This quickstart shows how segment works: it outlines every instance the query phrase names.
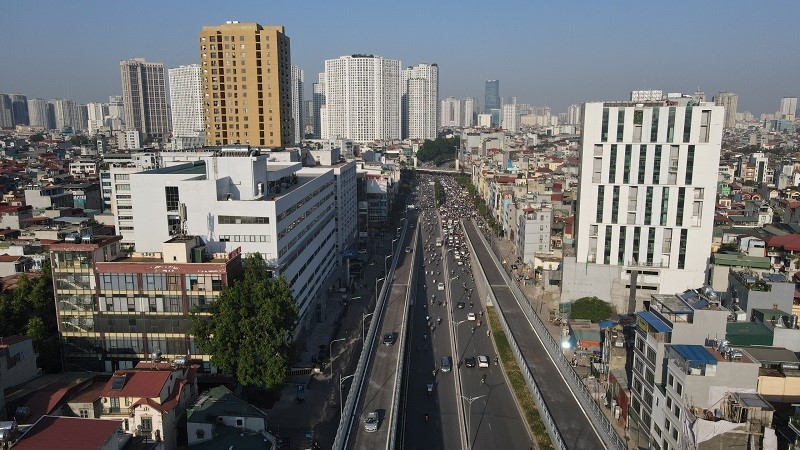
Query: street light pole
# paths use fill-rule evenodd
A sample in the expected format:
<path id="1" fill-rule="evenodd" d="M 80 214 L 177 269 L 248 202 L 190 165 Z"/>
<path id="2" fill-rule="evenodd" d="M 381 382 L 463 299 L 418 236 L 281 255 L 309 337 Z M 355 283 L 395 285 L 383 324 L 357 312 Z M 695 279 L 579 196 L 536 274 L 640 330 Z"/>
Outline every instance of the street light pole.
<path id="1" fill-rule="evenodd" d="M 353 376 L 356 374 L 352 374 L 344 377 L 342 377 L 340 373 L 339 392 L 340 414 L 340 421 L 343 414 L 342 392 L 342 383 L 349 378 L 355 377 Z"/>
<path id="2" fill-rule="evenodd" d="M 471 420 L 471 405 L 474 401 L 486 396 L 484 395 L 480 395 L 482 396 L 470 397 L 461 396 L 462 399 L 468 401 L 467 429 L 467 444 L 468 448 L 472 448 L 473 444 L 470 440 L 471 426 L 470 428 Z"/>
<path id="3" fill-rule="evenodd" d="M 366 314 L 362 313 L 362 343 L 366 342 L 365 341 L 365 327 L 364 322 L 366 319 L 366 318 L 371 316 L 374 315 L 374 311 Z"/>
<path id="4" fill-rule="evenodd" d="M 387 274 L 388 272 L 387 264 L 388 260 L 392 257 L 392 254 L 385 256 L 384 267 L 384 274 Z"/>
<path id="5" fill-rule="evenodd" d="M 376 302 L 377 304 L 378 294 L 378 289 L 377 287 L 379 282 L 384 280 L 387 278 L 383 277 L 382 277 L 375 280 L 375 296 Z"/>
<path id="6" fill-rule="evenodd" d="M 340 338 L 332 340 L 329 344 L 329 348 L 330 368 L 330 373 L 332 377 L 332 368 L 333 358 L 332 349 L 332 345 L 334 342 L 343 341 L 347 339 L 345 338 Z"/>
<path id="7" fill-rule="evenodd" d="M 400 239 L 398 238 L 393 238 L 391 244 L 391 254 L 394 254 L 394 244 Z"/>

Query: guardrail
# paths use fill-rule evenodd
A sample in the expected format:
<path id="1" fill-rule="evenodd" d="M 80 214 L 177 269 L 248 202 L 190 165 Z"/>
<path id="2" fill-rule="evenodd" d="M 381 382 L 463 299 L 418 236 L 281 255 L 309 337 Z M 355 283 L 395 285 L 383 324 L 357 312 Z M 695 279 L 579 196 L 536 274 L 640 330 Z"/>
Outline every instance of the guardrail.
<path id="1" fill-rule="evenodd" d="M 397 442 L 397 433 L 399 416 L 398 411 L 399 408 L 402 383 L 402 375 L 404 371 L 407 340 L 407 336 L 406 329 L 408 325 L 409 313 L 412 307 L 412 300 L 414 296 L 416 277 L 416 267 L 415 260 L 418 256 L 417 251 L 419 246 L 420 228 L 418 220 L 415 230 L 416 233 L 414 238 L 411 268 L 408 280 L 407 292 L 406 297 L 401 324 L 398 360 L 395 377 L 395 383 L 394 392 L 389 422 L 390 424 L 389 436 L 386 448 L 389 450 L 394 450 Z"/>
<path id="2" fill-rule="evenodd" d="M 529 390 L 539 411 L 543 422 L 554 447 L 560 449 L 565 449 L 567 448 L 562 437 L 537 384 L 525 360 L 517 343 L 514 335 L 507 323 L 503 313 L 502 308 L 496 299 L 481 264 L 476 264 L 472 271 L 476 276 L 476 281 L 481 281 L 486 288 L 486 293 L 487 303 L 491 302 L 498 311 L 497 316 L 500 320 L 501 325 L 514 354 L 518 366 L 525 380 Z M 470 240 L 462 222 L 462 228 L 472 257 L 477 258 L 474 248 Z"/>
<path id="3" fill-rule="evenodd" d="M 596 428 L 604 433 L 597 433 L 608 449 L 625 449 L 626 445 L 593 397 L 591 392 L 586 388 L 579 374 L 572 368 L 571 363 L 564 354 L 561 344 L 554 339 L 517 285 L 508 275 L 497 259 L 493 243 L 490 244 L 482 232 L 479 234 L 482 241 L 492 250 L 493 256 L 492 260 L 502 275 L 524 313 L 528 318 L 540 340 L 544 345 L 555 365 L 572 390 L 577 400 L 586 412 L 589 419 Z"/>
<path id="4" fill-rule="evenodd" d="M 371 320 L 366 340 L 363 346 L 354 374 L 353 385 L 355 389 L 351 388 L 349 392 L 343 408 L 343 412 L 332 447 L 333 449 L 342 450 L 346 448 L 352 423 L 356 415 L 355 409 L 363 391 L 364 378 L 365 372 L 374 352 L 374 342 L 380 320 L 375 320 Z M 376 303 L 374 314 L 381 318 L 386 301 L 386 295 L 390 288 L 396 267 L 405 237 L 407 227 L 403 225 L 403 230 L 393 257 L 391 265 L 387 273 Z"/>

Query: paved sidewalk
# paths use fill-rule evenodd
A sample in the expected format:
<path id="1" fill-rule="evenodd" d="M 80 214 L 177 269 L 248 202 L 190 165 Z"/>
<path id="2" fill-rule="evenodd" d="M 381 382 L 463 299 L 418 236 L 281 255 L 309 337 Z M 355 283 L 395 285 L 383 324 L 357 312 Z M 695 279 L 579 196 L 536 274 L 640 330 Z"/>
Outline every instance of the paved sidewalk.
<path id="1" fill-rule="evenodd" d="M 558 320 L 552 321 L 550 317 L 559 317 L 558 310 L 560 295 L 551 293 L 543 293 L 542 288 L 538 285 L 518 283 L 518 286 L 525 296 L 529 304 L 539 317 L 555 340 L 561 340 L 561 334 L 567 332 L 558 324 Z M 575 369 L 576 373 L 586 379 L 585 383 L 590 390 L 597 391 L 596 397 L 602 401 L 603 380 L 599 380 L 591 376 L 590 369 L 590 362 L 587 356 L 582 354 L 573 355 L 573 349 L 565 351 L 567 358 L 575 356 L 578 365 Z M 505 267 L 506 271 L 513 280 L 517 278 L 515 271 L 510 271 L 511 261 L 515 260 L 514 247 L 510 241 L 491 235 L 495 248 L 501 253 L 497 256 L 502 262 L 505 257 L 506 262 Z M 638 436 L 638 431 L 633 420 L 629 421 L 630 428 L 626 430 L 624 422 L 613 417 L 613 412 L 608 406 L 600 408 L 617 430 L 621 436 Z M 629 449 L 647 448 L 646 439 L 642 438 L 643 447 L 637 445 L 636 439 L 631 438 L 628 445 Z"/>

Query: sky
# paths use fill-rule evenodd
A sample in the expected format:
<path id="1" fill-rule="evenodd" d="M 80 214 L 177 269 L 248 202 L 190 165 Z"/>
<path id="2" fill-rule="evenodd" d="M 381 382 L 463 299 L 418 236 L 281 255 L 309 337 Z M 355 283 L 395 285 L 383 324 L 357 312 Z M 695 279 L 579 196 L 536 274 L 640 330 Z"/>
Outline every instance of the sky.
<path id="1" fill-rule="evenodd" d="M 554 113 L 565 111 L 570 104 L 602 100 L 626 100 L 633 89 L 658 89 L 668 92 L 690 93 L 700 87 L 710 99 L 718 91 L 730 91 L 739 94 L 739 112 L 772 113 L 778 109 L 781 96 L 800 96 L 800 3 L 796 0 L 757 1 L 673 0 L 666 2 L 608 0 L 599 1 L 431 0 L 324 0 L 219 0 L 215 1 L 161 0 L 113 1 L 77 0 L 7 0 L 1 5 L 0 91 L 42 98 L 71 98 L 80 102 L 107 101 L 109 95 L 120 95 L 119 61 L 139 56 L 167 67 L 199 63 L 198 34 L 203 25 L 218 25 L 230 20 L 283 26 L 291 41 L 291 62 L 305 71 L 306 99 L 326 60 L 349 54 L 367 53 L 401 61 L 403 67 L 426 62 L 439 64 L 439 97 L 477 97 L 483 104 L 485 80 L 498 78 L 502 97 L 516 96 L 518 102 L 550 107 Z"/>

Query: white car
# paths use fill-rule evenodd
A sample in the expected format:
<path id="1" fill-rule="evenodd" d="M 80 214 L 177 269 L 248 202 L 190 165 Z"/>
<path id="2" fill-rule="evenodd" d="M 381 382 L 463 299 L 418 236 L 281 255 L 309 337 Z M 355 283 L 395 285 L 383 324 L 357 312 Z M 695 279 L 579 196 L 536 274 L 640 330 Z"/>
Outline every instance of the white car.
<path id="1" fill-rule="evenodd" d="M 487 356 L 485 355 L 480 355 L 477 357 L 478 363 L 478 367 L 481 368 L 488 368 L 489 366 L 489 360 Z"/>
<path id="2" fill-rule="evenodd" d="M 476 314 L 473 312 L 469 312 L 467 318 L 470 321 L 475 321 L 476 319 Z"/>
<path id="3" fill-rule="evenodd" d="M 443 283 L 438 283 L 437 287 L 439 291 L 440 290 L 444 290 L 445 288 Z"/>

